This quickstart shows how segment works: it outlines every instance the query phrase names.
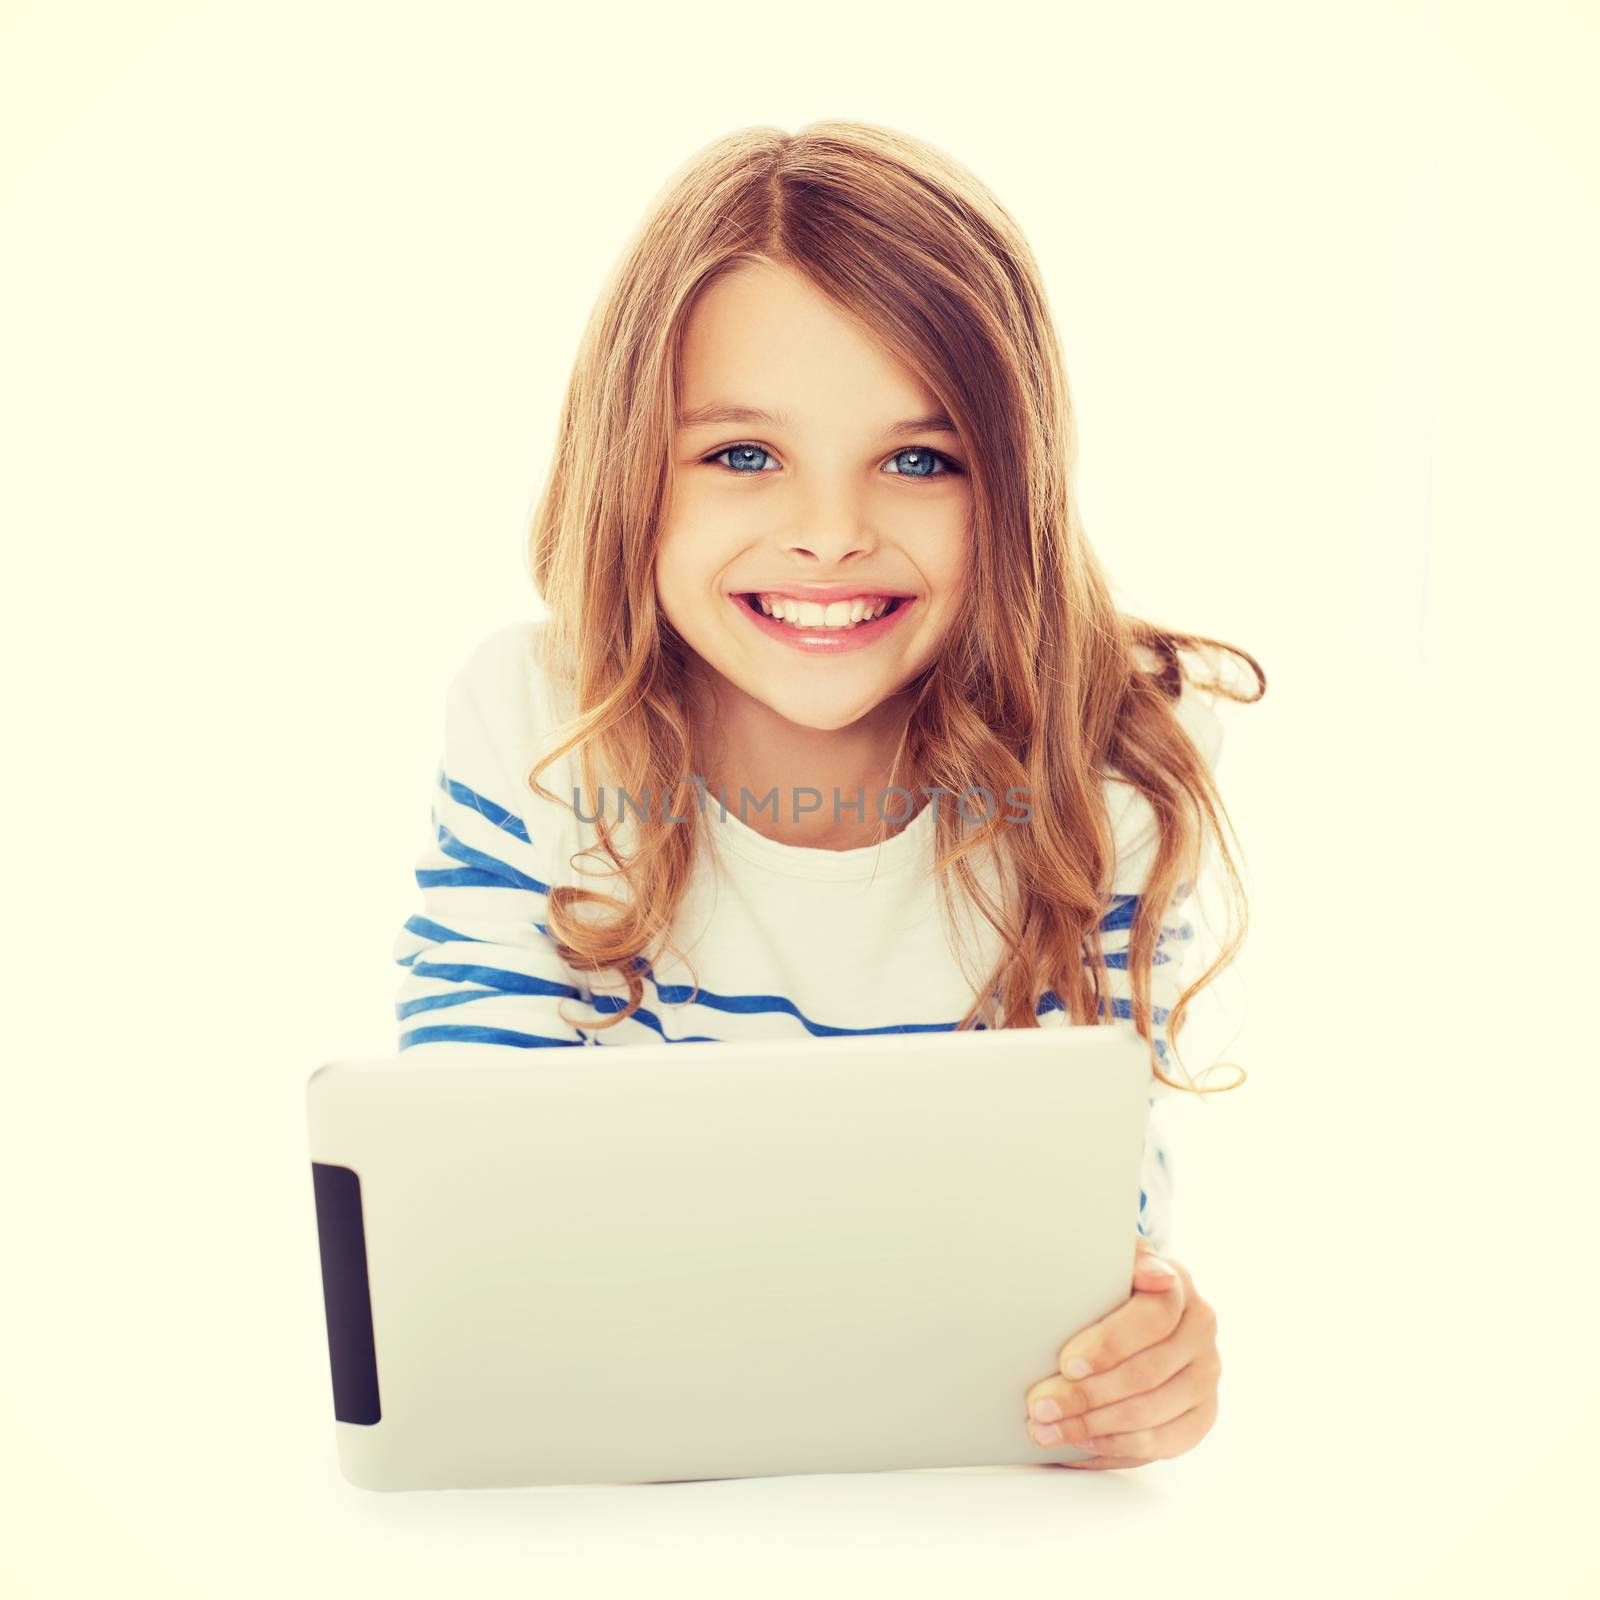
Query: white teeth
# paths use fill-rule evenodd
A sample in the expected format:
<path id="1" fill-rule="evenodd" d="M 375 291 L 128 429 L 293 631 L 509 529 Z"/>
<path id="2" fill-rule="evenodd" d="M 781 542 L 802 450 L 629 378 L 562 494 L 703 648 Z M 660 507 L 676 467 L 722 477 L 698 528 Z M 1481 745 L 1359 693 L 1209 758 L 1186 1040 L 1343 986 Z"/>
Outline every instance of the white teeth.
<path id="1" fill-rule="evenodd" d="M 820 627 L 846 629 L 866 620 L 874 620 L 883 614 L 890 604 L 888 597 L 869 598 L 860 597 L 823 604 L 760 593 L 756 600 L 763 613 L 793 626 L 812 628 Z"/>

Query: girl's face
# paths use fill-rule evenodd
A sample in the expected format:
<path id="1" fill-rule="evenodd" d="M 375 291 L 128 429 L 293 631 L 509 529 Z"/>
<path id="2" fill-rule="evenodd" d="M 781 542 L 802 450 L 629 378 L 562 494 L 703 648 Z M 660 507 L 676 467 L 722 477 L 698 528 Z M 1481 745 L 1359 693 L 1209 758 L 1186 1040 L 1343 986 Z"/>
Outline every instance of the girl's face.
<path id="1" fill-rule="evenodd" d="M 680 403 L 655 572 L 658 602 L 677 632 L 722 679 L 793 723 L 821 731 L 847 728 L 917 676 L 935 656 L 952 618 L 967 558 L 971 486 L 958 437 L 921 381 L 792 269 L 766 263 L 741 267 L 701 293 L 685 330 L 680 367 Z M 768 614 L 776 598 L 780 614 L 799 604 L 798 624 Z M 877 620 L 870 620 L 888 599 L 895 604 Z"/>

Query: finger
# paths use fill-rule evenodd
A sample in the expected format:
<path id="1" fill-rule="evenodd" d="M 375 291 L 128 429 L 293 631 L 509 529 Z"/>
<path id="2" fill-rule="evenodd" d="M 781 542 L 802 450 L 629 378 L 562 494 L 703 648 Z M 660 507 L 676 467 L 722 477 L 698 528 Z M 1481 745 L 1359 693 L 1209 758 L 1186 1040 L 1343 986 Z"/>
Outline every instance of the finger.
<path id="1" fill-rule="evenodd" d="M 1198 1444 L 1214 1423 L 1217 1412 L 1216 1399 L 1208 1398 L 1177 1417 L 1157 1427 L 1095 1436 L 1079 1447 L 1090 1449 L 1100 1458 L 1116 1456 L 1147 1460 L 1167 1459 L 1184 1453 Z"/>
<path id="2" fill-rule="evenodd" d="M 1083 1471 L 1097 1471 L 1144 1466 L 1150 1463 L 1140 1458 L 1124 1457 L 1090 1457 L 1072 1461 L 1043 1463 L 1040 1465 Z"/>
<path id="3" fill-rule="evenodd" d="M 1215 1310 L 1199 1295 L 1187 1301 L 1177 1327 L 1167 1337 L 1141 1349 L 1114 1366 L 1073 1381 L 1056 1372 L 1033 1385 L 1024 1396 L 1025 1421 L 1037 1422 L 1046 1430 L 1057 1424 L 1059 1432 L 1047 1431 L 1035 1441 L 1046 1445 L 1064 1440 L 1076 1444 L 1107 1429 L 1092 1413 L 1103 1413 L 1107 1407 L 1157 1390 L 1194 1362 L 1215 1381 L 1220 1378 L 1221 1363 L 1216 1344 Z"/>
<path id="4" fill-rule="evenodd" d="M 1199 1327 L 1186 1331 L 1181 1323 L 1178 1332 L 1138 1352 L 1113 1368 L 1081 1380 L 1068 1380 L 1056 1373 L 1035 1384 L 1025 1395 L 1025 1409 L 1030 1419 L 1045 1425 L 1060 1423 L 1063 1437 L 1074 1444 L 1098 1431 L 1091 1415 L 1130 1398 L 1158 1389 L 1203 1355 L 1205 1346 Z"/>
<path id="5" fill-rule="evenodd" d="M 1096 1405 L 1053 1422 L 1045 1415 L 1050 1407 L 1048 1397 L 1031 1402 L 1028 1430 L 1035 1443 L 1045 1447 L 1067 1442 L 1079 1448 L 1096 1448 L 1102 1454 L 1096 1442 L 1118 1435 L 1157 1429 L 1173 1421 L 1216 1394 L 1216 1361 L 1210 1351 L 1203 1351 L 1161 1382 L 1108 1404 Z"/>
<path id="6" fill-rule="evenodd" d="M 1141 1240 L 1135 1254 L 1133 1284 L 1135 1291 L 1160 1292 L 1170 1288 L 1181 1287 L 1181 1280 L 1176 1266 L 1156 1252 Z"/>
<path id="7" fill-rule="evenodd" d="M 1061 1350 L 1057 1369 L 1067 1379 L 1080 1380 L 1118 1365 L 1134 1353 L 1169 1336 L 1181 1321 L 1187 1295 L 1181 1277 L 1173 1287 L 1159 1294 L 1135 1294 L 1107 1316 L 1074 1335 Z"/>
<path id="8" fill-rule="evenodd" d="M 1192 1291 L 1192 1280 L 1183 1265 L 1161 1250 L 1136 1229 L 1134 1265 L 1135 1288 L 1162 1289 L 1169 1287 L 1173 1276 L 1178 1278 Z"/>

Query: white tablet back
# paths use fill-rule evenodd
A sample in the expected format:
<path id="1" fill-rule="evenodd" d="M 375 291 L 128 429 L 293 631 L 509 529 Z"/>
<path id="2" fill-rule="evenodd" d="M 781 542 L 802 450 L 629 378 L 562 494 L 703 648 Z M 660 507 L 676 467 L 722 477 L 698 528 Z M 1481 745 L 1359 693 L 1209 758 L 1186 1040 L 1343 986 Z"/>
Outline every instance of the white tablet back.
<path id="1" fill-rule="evenodd" d="M 307 1103 L 341 1469 L 352 1484 L 379 1490 L 674 1480 L 1072 1460 L 1080 1451 L 1035 1447 L 1024 1428 L 1026 1389 L 1056 1370 L 1060 1345 L 1129 1297 L 1148 1100 L 1148 1050 L 1126 1027 L 1098 1026 L 548 1050 L 432 1046 L 414 1056 L 327 1063 L 310 1076 Z"/>

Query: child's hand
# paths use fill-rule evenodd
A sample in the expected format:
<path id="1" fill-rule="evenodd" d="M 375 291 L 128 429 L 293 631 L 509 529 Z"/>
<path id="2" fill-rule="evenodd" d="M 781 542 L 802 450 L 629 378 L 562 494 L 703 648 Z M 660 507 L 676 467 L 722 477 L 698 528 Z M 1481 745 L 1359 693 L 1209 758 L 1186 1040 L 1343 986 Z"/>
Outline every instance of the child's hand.
<path id="1" fill-rule="evenodd" d="M 1027 1391 L 1028 1430 L 1035 1443 L 1045 1446 L 1067 1443 L 1094 1451 L 1097 1459 L 1047 1464 L 1083 1469 L 1131 1467 L 1182 1454 L 1198 1444 L 1215 1422 L 1221 1364 L 1215 1341 L 1217 1321 L 1213 1307 L 1196 1293 L 1189 1273 L 1177 1262 L 1163 1263 L 1140 1236 L 1136 1242 L 1134 1292 L 1122 1306 L 1075 1334 L 1061 1350 L 1059 1371 Z"/>

